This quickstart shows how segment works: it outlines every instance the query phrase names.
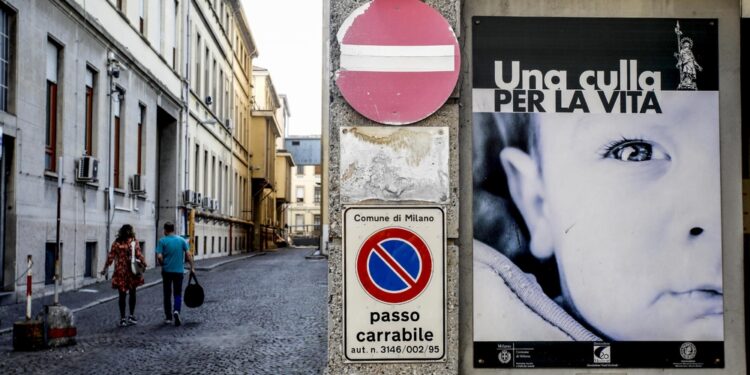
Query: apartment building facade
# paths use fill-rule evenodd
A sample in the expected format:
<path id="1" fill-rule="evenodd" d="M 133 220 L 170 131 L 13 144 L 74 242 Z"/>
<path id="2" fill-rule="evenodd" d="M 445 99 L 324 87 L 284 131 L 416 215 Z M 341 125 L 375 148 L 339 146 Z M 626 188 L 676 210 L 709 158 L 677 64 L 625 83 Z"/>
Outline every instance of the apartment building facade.
<path id="1" fill-rule="evenodd" d="M 143 8 L 137 11 L 132 0 L 129 7 L 118 1 L 86 2 L 82 0 L 24 1 L 0 1 L 1 86 L 0 123 L 3 135 L 0 192 L 0 277 L 3 297 L 12 298 L 19 287 L 17 277 L 26 271 L 26 257 L 33 256 L 34 291 L 49 291 L 53 282 L 55 253 L 58 247 L 57 226 L 58 183 L 60 187 L 60 265 L 63 289 L 74 288 L 96 281 L 98 272 L 102 268 L 109 245 L 121 224 L 132 224 L 149 260 L 153 260 L 157 221 L 176 219 L 176 207 L 165 199 L 163 192 L 177 191 L 177 170 L 181 82 L 176 61 L 178 17 L 142 17 L 147 12 L 168 14 L 179 12 L 174 1 L 143 3 Z"/>
<path id="2" fill-rule="evenodd" d="M 264 68 L 255 66 L 253 70 L 253 103 L 251 115 L 251 141 L 253 152 L 253 156 L 251 160 L 252 182 L 252 196 L 253 218 L 255 225 L 253 248 L 259 250 L 275 249 L 278 238 L 278 233 L 283 225 L 278 219 L 277 197 L 280 191 L 284 191 L 285 186 L 280 186 L 277 177 L 277 146 L 284 133 L 284 128 L 290 112 L 285 108 L 286 98 L 277 93 L 269 71 Z"/>
<path id="3" fill-rule="evenodd" d="M 250 146 L 250 113 L 252 97 L 252 59 L 258 54 L 243 11 L 238 1 L 191 2 L 190 47 L 190 84 L 188 128 L 188 143 L 189 157 L 183 201 L 187 212 L 187 231 L 196 259 L 224 256 L 248 250 L 251 242 L 253 224 L 251 214 L 250 186 L 251 182 L 249 163 L 252 155 Z"/>
<path id="4" fill-rule="evenodd" d="M 63 291 L 96 282 L 112 241 L 123 224 L 133 225 L 150 266 L 155 266 L 155 243 L 162 235 L 161 225 L 168 220 L 177 224 L 179 234 L 188 236 L 198 258 L 226 255 L 249 249 L 252 241 L 250 118 L 252 103 L 252 60 L 258 53 L 239 0 L 188 1 L 170 0 L 56 0 L 42 1 L 0 0 L 0 127 L 2 134 L 0 167 L 0 303 L 18 299 L 24 289 L 19 278 L 26 270 L 27 256 L 33 256 L 34 294 L 51 292 L 57 243 L 57 190 L 60 183 L 60 268 Z"/>
<path id="5" fill-rule="evenodd" d="M 284 218 L 290 236 L 296 240 L 296 244 L 313 244 L 312 240 L 320 237 L 323 222 L 321 213 L 322 191 L 321 145 L 319 136 L 289 136 L 285 141 L 285 150 L 291 154 L 295 161 L 295 165 L 291 170 L 291 181 L 292 199 L 286 211 Z"/>

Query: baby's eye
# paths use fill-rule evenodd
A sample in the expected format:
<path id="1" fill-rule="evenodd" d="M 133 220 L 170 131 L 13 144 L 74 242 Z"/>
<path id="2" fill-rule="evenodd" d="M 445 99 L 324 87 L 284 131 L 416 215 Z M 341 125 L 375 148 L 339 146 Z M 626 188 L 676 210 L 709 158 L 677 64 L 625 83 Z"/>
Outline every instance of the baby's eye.
<path id="1" fill-rule="evenodd" d="M 622 139 L 624 140 L 617 141 L 605 147 L 603 155 L 604 158 L 610 158 L 627 162 L 642 162 L 654 159 L 669 159 L 669 156 L 657 146 L 656 146 L 649 142 L 641 140 L 634 140 Z"/>

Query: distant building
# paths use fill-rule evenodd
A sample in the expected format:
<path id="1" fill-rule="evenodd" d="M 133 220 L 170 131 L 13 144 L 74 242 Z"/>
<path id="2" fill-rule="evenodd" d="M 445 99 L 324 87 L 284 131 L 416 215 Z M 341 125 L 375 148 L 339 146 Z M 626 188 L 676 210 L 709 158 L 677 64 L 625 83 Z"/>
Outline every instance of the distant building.
<path id="1" fill-rule="evenodd" d="M 287 121 L 290 114 L 286 97 L 277 94 L 270 73 L 267 69 L 255 66 L 253 70 L 253 103 L 252 112 L 251 135 L 253 154 L 251 159 L 253 219 L 255 225 L 254 232 L 253 248 L 258 250 L 274 249 L 283 238 L 281 231 L 283 227 L 280 213 L 288 199 L 290 180 L 285 170 L 295 164 L 287 152 L 277 152 L 277 147 L 283 144 L 283 137 Z"/>
<path id="2" fill-rule="evenodd" d="M 286 222 L 290 236 L 299 244 L 318 245 L 313 239 L 319 238 L 322 224 L 321 213 L 322 188 L 321 183 L 321 145 L 319 136 L 304 137 L 300 136 L 289 136 L 285 142 L 285 148 L 293 157 L 296 165 L 292 170 L 291 176 L 292 200 L 287 210 Z"/>

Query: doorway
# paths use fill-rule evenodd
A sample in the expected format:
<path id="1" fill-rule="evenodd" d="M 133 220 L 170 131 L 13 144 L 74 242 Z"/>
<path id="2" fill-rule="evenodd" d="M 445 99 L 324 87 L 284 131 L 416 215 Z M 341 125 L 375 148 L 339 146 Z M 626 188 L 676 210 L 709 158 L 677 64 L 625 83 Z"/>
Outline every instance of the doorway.
<path id="1" fill-rule="evenodd" d="M 14 203 L 14 171 L 13 166 L 14 160 L 14 138 L 3 134 L 0 146 L 2 150 L 0 154 L 0 291 L 10 291 L 14 290 L 15 250 L 15 240 L 14 229 L 15 217 L 13 209 Z"/>
<path id="2" fill-rule="evenodd" d="M 157 159 L 156 168 L 156 200 L 157 204 L 156 211 L 156 217 L 155 240 L 158 241 L 164 223 L 170 221 L 177 225 L 177 214 L 181 195 L 178 190 L 179 140 L 179 132 L 177 120 L 161 108 L 157 106 L 157 119 L 156 124 L 157 128 L 156 155 Z"/>

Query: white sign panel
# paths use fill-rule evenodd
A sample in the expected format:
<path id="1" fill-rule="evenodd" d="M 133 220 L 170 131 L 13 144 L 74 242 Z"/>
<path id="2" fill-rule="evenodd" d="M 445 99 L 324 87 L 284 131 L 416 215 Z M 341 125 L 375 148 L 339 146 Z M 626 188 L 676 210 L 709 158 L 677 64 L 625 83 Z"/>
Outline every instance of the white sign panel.
<path id="1" fill-rule="evenodd" d="M 389 201 L 402 201 L 406 200 L 432 202 L 440 204 L 448 203 L 449 197 L 449 127 L 342 127 L 340 135 L 341 152 L 340 163 L 342 201 L 349 204 L 370 199 L 377 199 Z"/>
<path id="2" fill-rule="evenodd" d="M 349 361 L 389 362 L 394 361 L 440 361 L 445 359 L 445 235 L 444 212 L 440 207 L 375 206 L 347 208 L 344 212 L 344 340 L 345 358 Z"/>

